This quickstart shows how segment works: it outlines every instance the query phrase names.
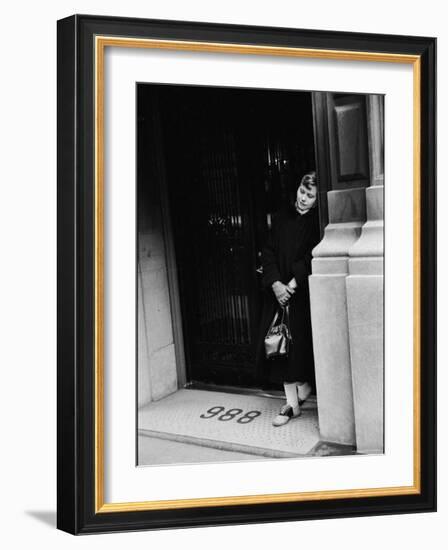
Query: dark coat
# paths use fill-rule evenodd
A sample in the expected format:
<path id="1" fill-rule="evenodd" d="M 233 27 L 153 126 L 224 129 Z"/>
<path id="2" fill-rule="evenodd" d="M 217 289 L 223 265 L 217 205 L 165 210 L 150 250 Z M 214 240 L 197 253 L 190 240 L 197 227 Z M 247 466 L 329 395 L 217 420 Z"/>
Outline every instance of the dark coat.
<path id="1" fill-rule="evenodd" d="M 257 344 L 257 365 L 260 377 L 265 381 L 269 379 L 269 372 L 271 368 L 282 369 L 282 381 L 308 381 L 314 385 L 314 367 L 311 328 L 308 277 L 311 272 L 311 252 L 320 240 L 319 225 L 317 208 L 311 209 L 308 213 L 301 215 L 291 208 L 274 217 L 271 231 L 262 252 L 262 264 L 263 270 L 262 281 L 264 300 L 260 325 L 259 340 Z M 283 359 L 266 359 L 264 351 L 264 338 L 278 306 L 271 284 L 278 280 L 286 284 L 294 277 L 298 285 L 295 293 L 289 301 L 290 329 L 292 340 L 287 360 Z"/>

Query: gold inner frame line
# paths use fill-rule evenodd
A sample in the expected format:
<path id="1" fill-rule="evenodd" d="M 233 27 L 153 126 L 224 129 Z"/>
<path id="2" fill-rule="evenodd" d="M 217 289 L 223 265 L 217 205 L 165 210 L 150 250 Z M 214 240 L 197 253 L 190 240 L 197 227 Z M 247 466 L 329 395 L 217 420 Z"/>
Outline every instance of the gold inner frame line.
<path id="1" fill-rule="evenodd" d="M 94 365 L 95 373 L 94 406 L 95 424 L 94 428 L 95 446 L 94 476 L 95 480 L 95 513 L 121 512 L 268 503 L 293 502 L 419 494 L 421 490 L 421 432 L 420 417 L 421 399 L 420 376 L 420 317 L 421 313 L 420 276 L 421 264 L 420 260 L 421 244 L 420 187 L 421 145 L 420 141 L 421 117 L 421 56 L 414 55 L 317 49 L 204 42 L 96 36 L 94 44 L 95 64 L 95 209 L 95 299 L 95 346 Z M 104 498 L 104 55 L 106 47 L 142 48 L 213 53 L 294 57 L 316 59 L 397 63 L 412 64 L 413 68 L 413 253 L 414 342 L 413 355 L 413 380 L 414 384 L 413 401 L 413 436 L 414 480 L 411 486 L 286 493 L 172 500 L 115 503 L 105 503 Z"/>

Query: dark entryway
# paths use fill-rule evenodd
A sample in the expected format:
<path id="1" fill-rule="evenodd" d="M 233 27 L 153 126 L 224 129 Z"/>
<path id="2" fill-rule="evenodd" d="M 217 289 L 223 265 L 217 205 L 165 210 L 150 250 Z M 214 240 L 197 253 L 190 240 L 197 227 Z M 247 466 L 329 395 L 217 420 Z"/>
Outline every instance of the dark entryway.
<path id="1" fill-rule="evenodd" d="M 187 381 L 250 387 L 259 385 L 255 370 L 255 348 L 261 305 L 259 255 L 274 213 L 289 201 L 293 201 L 298 182 L 304 173 L 315 168 L 312 103 L 311 92 L 275 91 L 167 85 L 138 85 L 139 128 L 150 125 L 150 131 L 139 132 L 139 151 L 153 163 L 152 168 L 139 167 L 140 185 L 144 176 L 155 176 L 167 190 L 167 206 L 175 251 L 183 329 Z"/>

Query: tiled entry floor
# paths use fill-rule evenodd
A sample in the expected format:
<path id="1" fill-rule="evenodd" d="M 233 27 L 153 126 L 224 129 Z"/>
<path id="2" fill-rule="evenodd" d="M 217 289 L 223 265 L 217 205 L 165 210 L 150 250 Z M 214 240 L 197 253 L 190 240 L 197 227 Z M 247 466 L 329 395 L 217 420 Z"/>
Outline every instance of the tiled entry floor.
<path id="1" fill-rule="evenodd" d="M 276 398 L 191 389 L 182 389 L 159 401 L 151 403 L 139 410 L 138 425 L 140 434 L 158 438 L 225 450 L 275 458 L 303 456 L 309 454 L 319 441 L 316 399 L 311 397 L 302 407 L 302 413 L 300 417 L 292 420 L 282 427 L 272 427 L 272 421 L 285 401 Z"/>

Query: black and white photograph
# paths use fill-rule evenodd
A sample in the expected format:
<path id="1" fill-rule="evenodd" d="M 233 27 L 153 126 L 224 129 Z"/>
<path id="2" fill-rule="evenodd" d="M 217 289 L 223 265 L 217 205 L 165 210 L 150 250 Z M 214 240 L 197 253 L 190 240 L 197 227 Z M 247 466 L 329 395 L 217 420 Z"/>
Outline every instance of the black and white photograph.
<path id="1" fill-rule="evenodd" d="M 136 84 L 137 261 L 135 270 L 137 293 L 137 466 L 229 462 L 352 455 L 382 454 L 384 450 L 384 95 L 374 94 L 141 83 Z"/>

